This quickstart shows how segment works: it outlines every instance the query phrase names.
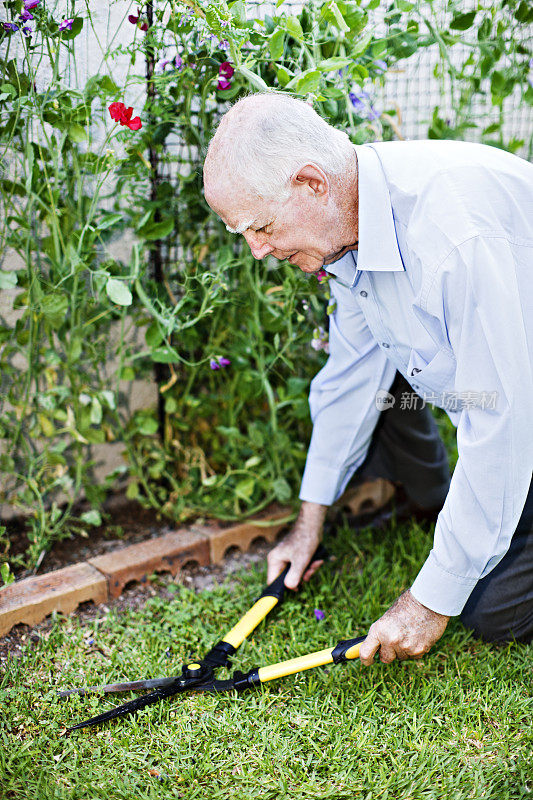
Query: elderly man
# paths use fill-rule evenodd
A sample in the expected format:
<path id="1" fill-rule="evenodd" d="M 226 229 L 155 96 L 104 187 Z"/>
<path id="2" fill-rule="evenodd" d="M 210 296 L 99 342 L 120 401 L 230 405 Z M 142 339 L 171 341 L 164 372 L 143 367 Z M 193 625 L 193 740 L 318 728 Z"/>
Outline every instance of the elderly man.
<path id="1" fill-rule="evenodd" d="M 301 487 L 299 516 L 288 537 L 268 555 L 269 581 L 290 563 L 285 585 L 293 589 L 317 569 L 321 561 L 306 567 L 320 539 L 327 507 L 341 495 L 352 476 L 370 457 L 381 466 L 383 476 L 402 483 L 409 500 L 423 509 L 442 508 L 436 523 L 434 546 L 412 586 L 370 628 L 359 657 L 369 665 L 379 649 L 381 661 L 422 656 L 440 638 L 453 614 L 488 640 L 531 639 L 533 631 L 533 167 L 520 158 L 492 147 L 449 141 L 390 142 L 353 146 L 345 134 L 329 126 L 308 104 L 277 92 L 240 99 L 224 116 L 208 150 L 204 170 L 205 199 L 231 232 L 243 234 L 257 260 L 272 255 L 312 274 L 326 268 L 336 307 L 330 318 L 330 357 L 311 385 L 310 403 L 313 431 Z M 450 483 L 443 447 L 427 406 L 399 402 L 405 388 L 445 409 L 457 428 L 458 462 Z"/>

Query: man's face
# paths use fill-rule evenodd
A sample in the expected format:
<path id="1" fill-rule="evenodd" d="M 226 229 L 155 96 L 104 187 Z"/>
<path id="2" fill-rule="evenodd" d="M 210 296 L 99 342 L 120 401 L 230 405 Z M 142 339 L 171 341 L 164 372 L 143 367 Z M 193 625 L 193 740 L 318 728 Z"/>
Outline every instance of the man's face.
<path id="1" fill-rule="evenodd" d="M 235 189 L 217 187 L 212 192 L 206 182 L 206 198 L 210 206 L 223 221 L 230 232 L 242 233 L 256 259 L 262 259 L 269 254 L 280 260 L 287 260 L 308 274 L 321 270 L 325 259 L 336 250 L 328 231 L 329 226 L 325 225 L 325 205 L 302 186 L 295 187 L 286 201 L 276 203 L 241 197 Z"/>

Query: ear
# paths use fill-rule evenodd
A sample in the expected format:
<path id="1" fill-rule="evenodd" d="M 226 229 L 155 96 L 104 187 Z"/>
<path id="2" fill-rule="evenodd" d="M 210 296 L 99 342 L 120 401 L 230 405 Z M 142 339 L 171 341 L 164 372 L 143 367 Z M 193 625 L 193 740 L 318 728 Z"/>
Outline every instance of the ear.
<path id="1" fill-rule="evenodd" d="M 292 180 L 293 185 L 297 188 L 305 187 L 317 197 L 327 198 L 330 188 L 328 178 L 321 168 L 311 163 L 303 166 L 293 175 Z"/>

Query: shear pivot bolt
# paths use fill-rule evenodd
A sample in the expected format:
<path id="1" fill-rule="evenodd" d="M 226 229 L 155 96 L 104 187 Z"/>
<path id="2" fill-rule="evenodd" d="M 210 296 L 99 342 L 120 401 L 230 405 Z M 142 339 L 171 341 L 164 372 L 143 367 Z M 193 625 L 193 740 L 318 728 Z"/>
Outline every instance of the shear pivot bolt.
<path id="1" fill-rule="evenodd" d="M 201 674 L 202 670 L 202 666 L 197 663 L 192 663 L 187 665 L 186 670 L 187 677 L 194 678 L 192 677 L 197 677 Z"/>

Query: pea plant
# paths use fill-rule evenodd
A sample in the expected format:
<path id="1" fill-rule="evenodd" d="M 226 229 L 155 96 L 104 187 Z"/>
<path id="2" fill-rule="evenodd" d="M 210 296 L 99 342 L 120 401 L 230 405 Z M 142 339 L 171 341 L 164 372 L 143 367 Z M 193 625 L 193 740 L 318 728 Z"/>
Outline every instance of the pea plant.
<path id="1" fill-rule="evenodd" d="M 89 3 L 71 0 L 64 15 L 53 0 L 7 0 L 0 23 L 0 149 L 1 155 L 0 282 L 3 298 L 0 326 L 0 500 L 25 516 L 30 544 L 24 564 L 34 567 L 53 541 L 101 523 L 101 502 L 119 478 L 128 477 L 127 495 L 179 521 L 202 515 L 231 519 L 254 512 L 274 500 L 286 503 L 295 501 L 310 433 L 307 397 L 309 381 L 327 358 L 328 280 L 307 279 L 287 264 L 257 263 L 213 215 L 202 194 L 201 167 L 210 136 L 229 103 L 251 92 L 277 89 L 311 101 L 319 112 L 358 143 L 401 136 L 396 108 L 377 108 L 375 88 L 384 85 L 394 67 L 423 48 L 438 47 L 437 75 L 452 79 L 455 118 L 444 122 L 436 107 L 428 136 L 458 138 L 474 123 L 468 113 L 475 95 L 489 92 L 500 119 L 481 133 L 492 144 L 515 151 L 522 142 L 516 137 L 504 140 L 504 99 L 516 91 L 531 105 L 530 55 L 519 30 L 532 19 L 526 0 L 510 0 L 502 8 L 481 2 L 468 14 L 448 2 L 450 22 L 444 30 L 432 0 L 395 0 L 384 9 L 378 0 L 312 0 L 298 9 L 280 0 L 270 14 L 255 17 L 244 2 L 172 0 L 127 4 L 116 33 L 104 44 Z M 82 83 L 75 79 L 81 32 L 88 28 L 102 50 L 101 68 Z M 95 446 L 118 441 L 124 450 L 124 466 L 99 483 L 95 480 Z M 157 383 L 158 407 L 131 412 L 127 396 L 135 378 Z M 467 30 L 476 32 L 477 40 L 463 66 L 454 66 L 449 53 Z M 113 66 L 118 57 L 127 59 L 128 69 L 120 78 Z M 2 560 L 9 560 L 9 533 L 2 532 Z"/>

